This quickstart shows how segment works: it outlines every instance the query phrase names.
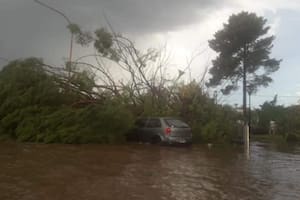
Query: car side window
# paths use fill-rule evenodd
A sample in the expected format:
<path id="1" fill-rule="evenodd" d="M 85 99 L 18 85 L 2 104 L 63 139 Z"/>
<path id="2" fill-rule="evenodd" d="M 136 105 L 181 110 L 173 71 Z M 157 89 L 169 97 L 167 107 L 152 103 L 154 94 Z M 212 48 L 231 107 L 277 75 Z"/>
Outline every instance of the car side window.
<path id="1" fill-rule="evenodd" d="M 139 128 L 142 128 L 146 126 L 147 119 L 142 118 L 144 119 L 139 119 L 135 122 L 135 126 Z"/>
<path id="2" fill-rule="evenodd" d="M 161 127 L 161 123 L 159 119 L 149 119 L 148 124 L 147 122 L 147 127 L 150 128 L 160 128 Z"/>

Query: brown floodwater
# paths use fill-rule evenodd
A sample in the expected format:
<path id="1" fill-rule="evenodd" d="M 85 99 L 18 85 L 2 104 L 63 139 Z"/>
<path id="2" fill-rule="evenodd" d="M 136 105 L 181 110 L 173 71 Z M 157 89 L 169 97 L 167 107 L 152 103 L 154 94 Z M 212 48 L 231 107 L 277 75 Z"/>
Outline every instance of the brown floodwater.
<path id="1" fill-rule="evenodd" d="M 181 200 L 204 199 L 220 200 L 224 199 L 233 200 L 237 199 L 270 200 L 300 200 L 300 147 L 287 147 L 281 148 L 268 144 L 253 142 L 250 149 L 250 158 L 246 156 L 242 147 L 211 147 L 194 145 L 189 148 L 156 146 L 136 144 L 114 146 L 106 145 L 57 145 L 6 143 L 0 143 L 0 200 L 67 200 L 115 200 L 138 199 L 153 200 L 167 199 Z"/>

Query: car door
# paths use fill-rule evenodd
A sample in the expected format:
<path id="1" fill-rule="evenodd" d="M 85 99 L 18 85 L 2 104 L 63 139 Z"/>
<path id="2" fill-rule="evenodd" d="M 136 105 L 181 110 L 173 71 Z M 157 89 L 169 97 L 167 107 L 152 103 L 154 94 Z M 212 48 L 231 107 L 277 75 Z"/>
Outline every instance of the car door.
<path id="1" fill-rule="evenodd" d="M 138 141 L 145 141 L 146 139 L 146 135 L 145 137 L 146 132 L 146 128 L 147 120 L 149 119 L 145 118 L 142 118 L 138 119 L 135 123 L 135 130 L 134 132 L 136 133 Z"/>

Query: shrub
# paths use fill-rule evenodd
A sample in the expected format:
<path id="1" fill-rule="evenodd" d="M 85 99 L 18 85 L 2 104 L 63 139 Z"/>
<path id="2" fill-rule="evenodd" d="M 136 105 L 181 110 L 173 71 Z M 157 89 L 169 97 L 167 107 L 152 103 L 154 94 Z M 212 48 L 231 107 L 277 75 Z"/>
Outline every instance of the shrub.
<path id="1" fill-rule="evenodd" d="M 286 137 L 285 138 L 287 142 L 299 142 L 300 140 L 300 139 L 299 135 L 298 135 L 294 133 L 290 133 L 286 134 Z"/>

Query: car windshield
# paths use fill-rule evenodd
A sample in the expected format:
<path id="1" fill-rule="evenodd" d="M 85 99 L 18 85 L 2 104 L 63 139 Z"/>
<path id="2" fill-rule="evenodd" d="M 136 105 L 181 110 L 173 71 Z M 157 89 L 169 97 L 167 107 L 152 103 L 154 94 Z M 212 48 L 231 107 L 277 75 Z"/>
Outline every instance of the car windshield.
<path id="1" fill-rule="evenodd" d="M 180 128 L 189 128 L 189 126 L 184 122 L 180 120 L 176 119 L 165 119 L 166 124 L 171 127 Z"/>

